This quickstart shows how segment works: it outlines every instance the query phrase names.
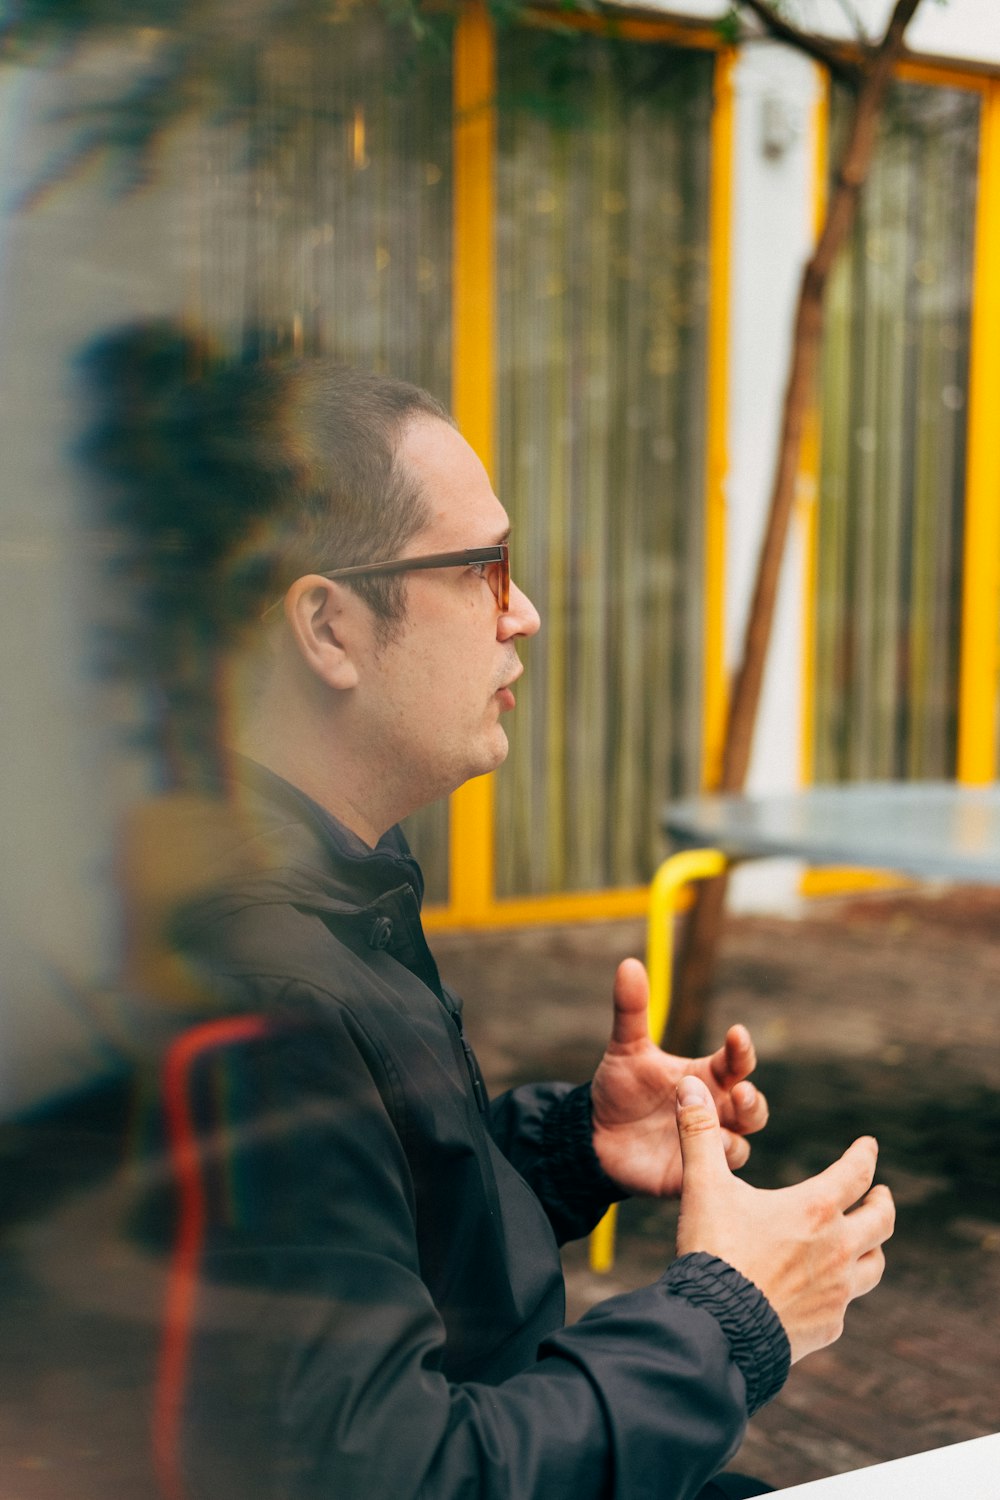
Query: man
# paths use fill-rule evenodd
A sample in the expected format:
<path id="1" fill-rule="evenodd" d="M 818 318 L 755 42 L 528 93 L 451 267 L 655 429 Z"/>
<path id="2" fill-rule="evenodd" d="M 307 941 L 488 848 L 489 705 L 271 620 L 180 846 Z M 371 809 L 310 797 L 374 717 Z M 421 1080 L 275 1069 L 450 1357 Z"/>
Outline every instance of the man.
<path id="1" fill-rule="evenodd" d="M 872 1186 L 876 1143 L 862 1138 L 821 1176 L 781 1192 L 758 1192 L 733 1176 L 767 1114 L 748 1033 L 733 1027 L 714 1056 L 690 1063 L 663 1054 L 648 1037 L 643 966 L 626 959 L 615 978 L 612 1040 L 590 1087 L 525 1087 L 490 1103 L 462 1027 L 460 1002 L 442 985 L 419 923 L 422 880 L 395 824 L 407 814 L 503 763 L 520 664 L 516 645 L 539 630 L 536 609 L 508 576 L 508 518 L 480 462 L 433 399 L 413 387 L 316 362 L 266 371 L 223 439 L 259 465 L 253 534 L 240 535 L 218 577 L 222 591 L 263 556 L 274 592 L 237 631 L 225 668 L 231 823 L 223 856 L 194 860 L 192 887 L 170 924 L 210 1019 L 168 1075 L 184 1219 L 156 1405 L 161 1481 L 172 1496 L 504 1500 L 694 1497 L 736 1451 L 749 1415 L 781 1388 L 790 1362 L 838 1337 L 847 1303 L 879 1282 L 893 1209 L 887 1189 Z M 566 1329 L 557 1242 L 588 1232 L 612 1200 L 634 1193 L 682 1197 L 676 1256 L 654 1285 L 608 1300 Z M 196 1181 L 188 1151 L 192 1131 L 200 1138 Z"/>

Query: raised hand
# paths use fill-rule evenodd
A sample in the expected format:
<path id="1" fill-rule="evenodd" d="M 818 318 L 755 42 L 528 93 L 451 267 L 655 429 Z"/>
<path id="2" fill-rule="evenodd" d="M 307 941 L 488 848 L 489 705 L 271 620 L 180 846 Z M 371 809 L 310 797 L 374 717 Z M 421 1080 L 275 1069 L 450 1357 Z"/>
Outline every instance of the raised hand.
<path id="1" fill-rule="evenodd" d="M 762 1093 L 746 1080 L 757 1064 L 751 1037 L 743 1026 L 730 1027 L 723 1044 L 714 1054 L 694 1061 L 665 1053 L 648 1034 L 649 983 L 644 966 L 633 958 L 620 963 L 614 985 L 614 1015 L 612 1036 L 592 1083 L 593 1145 L 603 1169 L 626 1193 L 654 1196 L 676 1196 L 681 1192 L 682 1162 L 677 1130 L 676 1087 L 682 1077 L 691 1074 L 704 1082 L 720 1113 L 725 1157 L 734 1169 L 744 1164 L 751 1150 L 745 1136 L 762 1128 L 767 1120 L 767 1103 Z"/>
<path id="2" fill-rule="evenodd" d="M 872 1290 L 881 1279 L 885 1265 L 882 1245 L 893 1233 L 895 1208 L 887 1186 L 872 1186 L 878 1151 L 876 1140 L 863 1136 L 823 1172 L 792 1187 L 776 1190 L 756 1189 L 732 1175 L 728 1165 L 718 1115 L 709 1092 L 699 1078 L 684 1078 L 678 1090 L 678 1124 L 684 1163 L 684 1180 L 677 1240 L 678 1254 L 705 1251 L 733 1265 L 765 1294 L 785 1327 L 794 1361 L 840 1337 L 848 1302 Z"/>

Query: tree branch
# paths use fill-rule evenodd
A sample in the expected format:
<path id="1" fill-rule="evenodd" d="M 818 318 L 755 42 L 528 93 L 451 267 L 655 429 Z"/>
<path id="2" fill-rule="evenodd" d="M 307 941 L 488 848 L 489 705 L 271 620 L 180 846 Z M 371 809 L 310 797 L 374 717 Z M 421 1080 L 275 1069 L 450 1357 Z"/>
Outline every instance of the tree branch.
<path id="1" fill-rule="evenodd" d="M 847 59 L 835 45 L 812 33 L 804 31 L 779 15 L 766 0 L 738 0 L 738 4 L 752 13 L 760 22 L 770 36 L 797 49 L 828 70 L 832 76 L 853 89 L 857 88 L 863 76 L 863 68 Z"/>
<path id="2" fill-rule="evenodd" d="M 857 41 L 862 47 L 872 47 L 872 38 L 868 33 L 862 21 L 861 16 L 855 5 L 849 0 L 839 0 L 839 6 L 853 30 Z"/>
<path id="3" fill-rule="evenodd" d="M 782 563 L 795 496 L 803 433 L 814 390 L 821 343 L 826 286 L 854 221 L 858 200 L 867 179 L 876 143 L 878 123 L 895 65 L 904 49 L 904 32 L 921 0 L 897 0 L 883 39 L 864 54 L 860 68 L 861 84 L 852 102 L 852 117 L 815 253 L 804 270 L 799 294 L 776 465 L 768 515 L 759 555 L 754 589 L 745 627 L 742 657 L 732 685 L 724 740 L 721 772 L 713 789 L 741 792 L 748 771 Z M 682 1055 L 698 1055 L 705 1002 L 709 988 L 722 913 L 726 876 L 700 884 L 688 923 L 667 1034 L 667 1048 Z"/>

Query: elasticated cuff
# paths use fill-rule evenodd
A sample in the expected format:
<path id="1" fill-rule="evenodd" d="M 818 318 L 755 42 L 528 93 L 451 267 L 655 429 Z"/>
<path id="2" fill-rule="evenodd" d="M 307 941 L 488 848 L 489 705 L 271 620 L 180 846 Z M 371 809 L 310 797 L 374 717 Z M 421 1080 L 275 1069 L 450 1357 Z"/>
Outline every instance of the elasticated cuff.
<path id="1" fill-rule="evenodd" d="M 554 1196 L 572 1211 L 599 1215 L 609 1204 L 627 1196 L 603 1171 L 593 1146 L 593 1127 L 591 1107 L 591 1088 L 589 1083 L 572 1089 L 547 1112 L 542 1126 L 542 1141 L 546 1182 L 551 1185 Z"/>
<path id="2" fill-rule="evenodd" d="M 660 1282 L 669 1295 L 679 1296 L 712 1314 L 719 1323 L 728 1340 L 733 1359 L 743 1375 L 747 1392 L 748 1417 L 776 1396 L 786 1380 L 791 1362 L 790 1345 L 781 1321 L 768 1300 L 758 1287 L 725 1261 L 703 1252 L 683 1255 L 673 1262 Z"/>

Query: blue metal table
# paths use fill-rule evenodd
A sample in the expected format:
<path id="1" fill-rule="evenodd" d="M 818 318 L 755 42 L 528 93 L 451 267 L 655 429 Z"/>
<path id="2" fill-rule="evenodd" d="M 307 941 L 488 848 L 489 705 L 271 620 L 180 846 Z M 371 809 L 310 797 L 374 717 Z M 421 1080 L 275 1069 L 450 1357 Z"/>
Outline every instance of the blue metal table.
<path id="1" fill-rule="evenodd" d="M 968 788 L 947 782 L 865 783 L 817 787 L 783 795 L 705 795 L 669 804 L 663 811 L 662 826 L 678 849 L 715 847 L 730 861 L 771 856 L 799 857 L 811 864 L 857 866 L 894 871 L 925 878 L 949 878 L 975 883 L 1000 883 L 1000 784 Z"/>

